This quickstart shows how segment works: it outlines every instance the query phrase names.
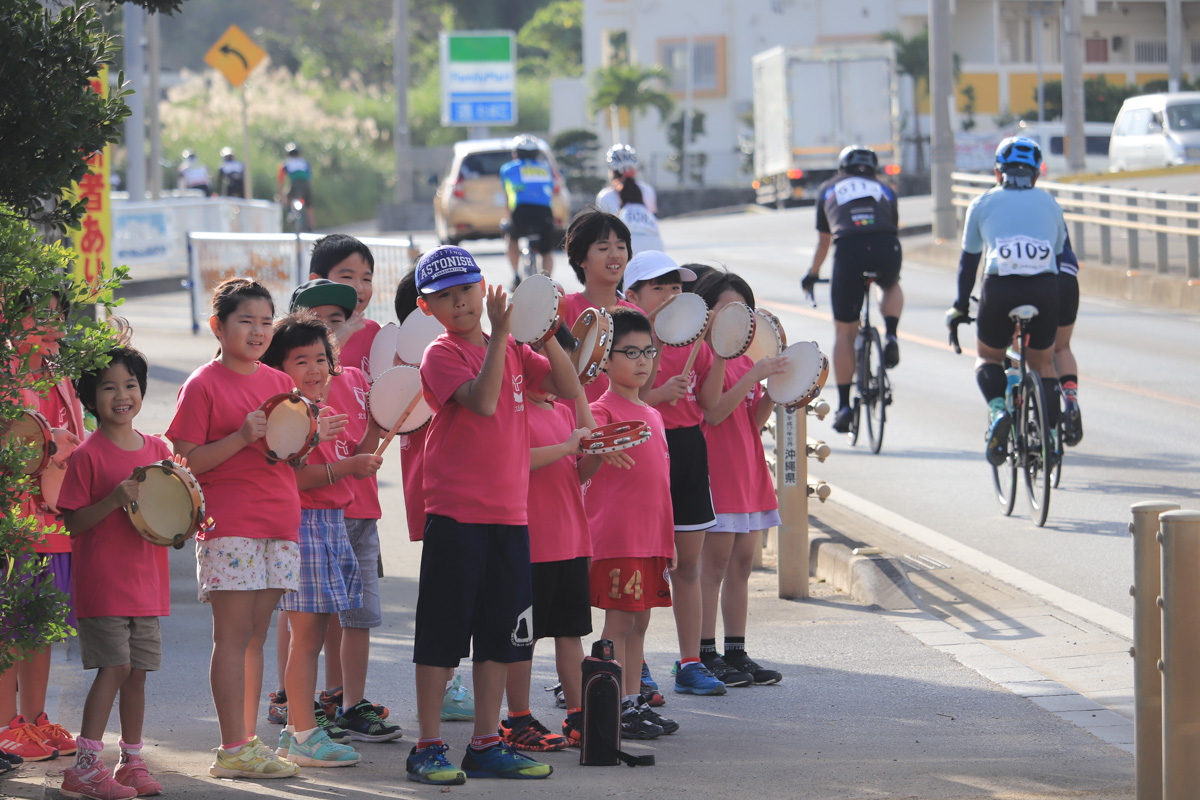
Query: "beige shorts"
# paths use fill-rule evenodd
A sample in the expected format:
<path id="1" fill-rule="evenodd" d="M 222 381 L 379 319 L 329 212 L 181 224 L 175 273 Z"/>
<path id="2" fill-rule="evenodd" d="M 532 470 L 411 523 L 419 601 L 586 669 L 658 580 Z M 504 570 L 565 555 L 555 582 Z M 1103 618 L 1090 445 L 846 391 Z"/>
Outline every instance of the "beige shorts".
<path id="1" fill-rule="evenodd" d="M 154 671 L 160 669 L 162 657 L 160 622 L 158 617 L 109 617 L 78 618 L 77 625 L 83 667 L 89 670 L 128 664 L 135 669 Z"/>
<path id="2" fill-rule="evenodd" d="M 196 542 L 198 593 L 200 602 L 208 604 L 210 591 L 251 591 L 269 589 L 281 589 L 288 593 L 298 590 L 300 567 L 298 543 L 276 539 L 256 539 L 240 537 L 221 537 Z"/>

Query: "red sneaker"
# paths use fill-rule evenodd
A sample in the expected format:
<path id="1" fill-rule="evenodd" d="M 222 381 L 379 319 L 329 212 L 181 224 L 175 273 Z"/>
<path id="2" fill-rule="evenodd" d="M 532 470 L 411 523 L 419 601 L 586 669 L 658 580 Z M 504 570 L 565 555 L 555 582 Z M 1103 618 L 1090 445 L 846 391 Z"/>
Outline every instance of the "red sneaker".
<path id="1" fill-rule="evenodd" d="M 46 740 L 47 745 L 58 750 L 60 756 L 73 756 L 77 751 L 76 738 L 60 725 L 49 722 L 46 713 L 42 712 L 33 723 Z"/>
<path id="2" fill-rule="evenodd" d="M 567 739 L 569 747 L 580 747 L 582 739 L 582 711 L 575 714 L 568 714 L 562 724 L 562 735 Z"/>
<path id="3" fill-rule="evenodd" d="M 118 783 L 108 771 L 98 753 L 82 764 L 64 770 L 60 794 L 70 798 L 89 798 L 93 800 L 132 800 L 138 796 L 136 789 Z"/>
<path id="4" fill-rule="evenodd" d="M 16 715 L 8 724 L 8 730 L 0 732 L 0 751 L 9 752 L 21 756 L 24 761 L 33 762 L 56 758 L 59 750 L 48 744 L 45 737 L 38 728 L 27 723 L 21 715 Z"/>
<path id="5" fill-rule="evenodd" d="M 135 789 L 138 796 L 151 796 L 161 794 L 163 786 L 151 776 L 145 763 L 140 755 L 122 751 L 120 762 L 114 774 L 114 778 L 118 783 Z"/>

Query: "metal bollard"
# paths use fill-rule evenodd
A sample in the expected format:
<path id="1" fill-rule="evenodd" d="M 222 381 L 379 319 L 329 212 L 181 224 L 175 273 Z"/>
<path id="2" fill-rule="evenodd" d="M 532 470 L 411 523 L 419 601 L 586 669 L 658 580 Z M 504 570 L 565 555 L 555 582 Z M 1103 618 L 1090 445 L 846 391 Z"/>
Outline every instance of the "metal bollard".
<path id="1" fill-rule="evenodd" d="M 827 500 L 831 493 L 831 489 L 825 481 L 817 479 L 809 479 L 807 482 L 807 494 L 811 497 L 816 497 L 819 501 L 823 503 Z"/>
<path id="2" fill-rule="evenodd" d="M 1136 272 L 1139 268 L 1140 262 L 1138 242 L 1138 233 L 1136 229 L 1131 228 L 1127 230 L 1127 249 L 1128 263 L 1127 267 L 1130 272 Z M 1129 197 L 1126 202 L 1127 206 L 1137 207 L 1138 202 L 1136 197 Z M 1135 212 L 1126 215 L 1128 221 L 1136 223 L 1139 215 Z"/>
<path id="3" fill-rule="evenodd" d="M 806 441 L 807 414 L 802 410 L 789 413 L 781 406 L 776 408 L 776 485 L 781 521 L 777 534 L 778 596 L 787 599 L 802 599 L 809 597 L 809 552 L 808 519 L 807 465 L 801 456 L 800 443 Z"/>
<path id="4" fill-rule="evenodd" d="M 1105 223 L 1099 224 L 1100 240 L 1100 252 L 1099 257 L 1102 264 L 1112 264 L 1111 236 L 1111 227 Z M 1111 212 L 1107 206 L 1111 204 L 1111 195 L 1103 194 L 1100 199 L 1107 202 L 1107 205 L 1099 211 L 1099 216 L 1104 219 L 1111 218 Z M 1105 186 L 1101 188 L 1107 189 L 1111 187 Z"/>
<path id="5" fill-rule="evenodd" d="M 1196 633 L 1200 607 L 1200 512 L 1173 510 L 1160 515 L 1160 538 L 1162 549 L 1162 658 L 1159 667 L 1162 672 L 1163 748 L 1163 800 L 1194 800 L 1200 781 L 1200 687 L 1195 679 L 1200 670 L 1200 637 Z"/>
<path id="6" fill-rule="evenodd" d="M 826 442 L 808 437 L 806 447 L 806 453 L 809 457 L 814 458 L 823 463 L 830 454 L 831 449 Z"/>
<path id="7" fill-rule="evenodd" d="M 1157 603 L 1161 590 L 1161 550 L 1158 540 L 1160 514 L 1180 508 L 1177 504 L 1165 502 L 1140 502 L 1131 507 L 1133 522 L 1128 526 L 1134 542 L 1134 584 L 1129 590 L 1135 600 L 1134 623 L 1134 645 L 1129 652 L 1135 660 L 1135 736 L 1136 800 L 1162 800 L 1162 677 L 1157 667 L 1161 651 L 1161 614 Z"/>
<path id="8" fill-rule="evenodd" d="M 1189 280 L 1200 280 L 1200 235 L 1194 234 L 1187 236 L 1187 276 Z M 1186 212 L 1193 214 L 1200 212 L 1200 202 L 1189 202 L 1185 204 Z M 1187 227 L 1194 229 L 1200 227 L 1200 221 L 1194 218 L 1187 221 Z"/>
<path id="9" fill-rule="evenodd" d="M 1169 271 L 1168 242 L 1168 234 L 1161 232 L 1156 232 L 1156 268 L 1158 273 L 1165 274 Z M 1155 200 L 1155 208 L 1165 211 L 1167 205 L 1165 200 Z M 1155 218 L 1156 224 L 1166 226 L 1169 220 L 1164 216 L 1159 216 Z"/>

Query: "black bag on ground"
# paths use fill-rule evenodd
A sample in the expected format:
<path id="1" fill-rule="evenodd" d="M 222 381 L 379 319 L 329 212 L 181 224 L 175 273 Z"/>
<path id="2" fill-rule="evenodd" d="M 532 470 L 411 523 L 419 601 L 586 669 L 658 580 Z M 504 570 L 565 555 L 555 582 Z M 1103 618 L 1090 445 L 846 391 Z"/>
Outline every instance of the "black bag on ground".
<path id="1" fill-rule="evenodd" d="M 592 655 L 582 662 L 583 682 L 582 701 L 583 713 L 580 764 L 586 766 L 613 766 L 623 761 L 631 767 L 655 765 L 654 755 L 634 756 L 621 751 L 621 706 L 622 668 L 613 658 L 613 643 L 602 638 L 593 644 Z"/>

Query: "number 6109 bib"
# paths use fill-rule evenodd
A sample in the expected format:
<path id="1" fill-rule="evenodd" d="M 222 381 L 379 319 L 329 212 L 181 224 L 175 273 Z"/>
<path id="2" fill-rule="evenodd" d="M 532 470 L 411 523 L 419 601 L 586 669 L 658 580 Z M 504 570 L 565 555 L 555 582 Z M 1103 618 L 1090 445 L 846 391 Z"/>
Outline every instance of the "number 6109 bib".
<path id="1" fill-rule="evenodd" d="M 1020 235 L 996 240 L 995 250 L 998 275 L 1003 276 L 1017 275 L 1024 276 L 1034 275 L 1055 271 L 1054 258 L 1054 249 L 1049 241 Z"/>

